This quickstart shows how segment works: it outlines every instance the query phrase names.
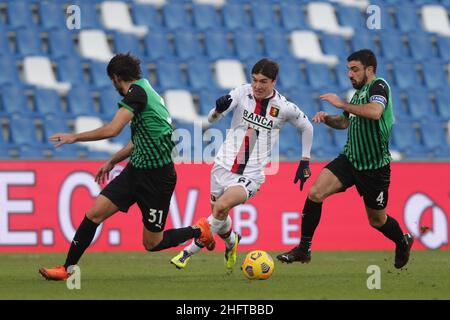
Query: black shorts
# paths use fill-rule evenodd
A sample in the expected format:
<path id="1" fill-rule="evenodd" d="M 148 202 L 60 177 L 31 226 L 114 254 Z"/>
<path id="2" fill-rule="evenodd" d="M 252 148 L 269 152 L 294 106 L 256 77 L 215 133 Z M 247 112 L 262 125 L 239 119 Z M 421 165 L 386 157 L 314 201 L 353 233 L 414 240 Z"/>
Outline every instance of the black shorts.
<path id="1" fill-rule="evenodd" d="M 365 170 L 359 171 L 354 168 L 345 155 L 341 154 L 336 158 L 324 167 L 331 171 L 340 181 L 344 185 L 343 191 L 352 186 L 355 185 L 359 194 L 363 197 L 365 205 L 370 208 L 378 210 L 384 209 L 387 205 L 388 201 L 388 192 L 390 181 L 390 163 L 380 168 L 371 170 Z"/>
<path id="2" fill-rule="evenodd" d="M 147 230 L 154 232 L 159 232 L 164 230 L 172 195 L 175 188 L 177 177 L 173 162 L 160 168 L 150 169 L 136 169 L 130 164 L 101 191 L 101 194 L 108 198 L 118 207 L 120 211 L 127 212 L 130 206 L 137 203 L 141 211 L 143 219 L 143 223 Z"/>

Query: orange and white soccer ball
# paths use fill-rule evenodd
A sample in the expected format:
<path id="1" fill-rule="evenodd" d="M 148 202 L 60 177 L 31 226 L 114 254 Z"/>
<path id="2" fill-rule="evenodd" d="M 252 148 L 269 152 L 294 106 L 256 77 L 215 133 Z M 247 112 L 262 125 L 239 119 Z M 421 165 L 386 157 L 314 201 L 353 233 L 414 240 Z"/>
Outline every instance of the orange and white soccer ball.
<path id="1" fill-rule="evenodd" d="M 264 280 L 269 278 L 272 274 L 274 270 L 274 262 L 271 256 L 267 252 L 260 250 L 256 250 L 247 254 L 247 255 L 243 263 L 241 268 L 243 273 L 245 277 L 251 280 Z"/>

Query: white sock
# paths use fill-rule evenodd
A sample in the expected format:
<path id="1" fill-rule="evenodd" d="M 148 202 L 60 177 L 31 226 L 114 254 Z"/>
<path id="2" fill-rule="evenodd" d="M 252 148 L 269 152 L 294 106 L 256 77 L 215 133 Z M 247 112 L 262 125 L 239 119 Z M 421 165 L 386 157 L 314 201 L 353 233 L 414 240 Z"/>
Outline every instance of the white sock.
<path id="1" fill-rule="evenodd" d="M 221 238 L 225 241 L 227 248 L 231 248 L 234 244 L 235 242 L 236 234 L 235 232 L 231 230 L 232 226 L 232 220 L 230 216 L 227 216 L 227 218 L 219 231 L 219 235 L 223 235 L 228 234 L 226 233 L 230 232 L 229 236 L 225 238 L 224 238 L 221 236 Z"/>
<path id="2" fill-rule="evenodd" d="M 192 240 L 192 241 L 189 245 L 184 248 L 184 251 L 186 251 L 192 255 L 197 253 L 201 251 L 203 248 L 199 246 L 195 243 L 195 240 Z"/>
<path id="3" fill-rule="evenodd" d="M 218 234 L 222 227 L 226 221 L 227 220 L 221 220 L 217 219 L 211 214 L 208 218 L 208 223 L 209 221 L 211 231 L 213 234 L 214 235 Z"/>

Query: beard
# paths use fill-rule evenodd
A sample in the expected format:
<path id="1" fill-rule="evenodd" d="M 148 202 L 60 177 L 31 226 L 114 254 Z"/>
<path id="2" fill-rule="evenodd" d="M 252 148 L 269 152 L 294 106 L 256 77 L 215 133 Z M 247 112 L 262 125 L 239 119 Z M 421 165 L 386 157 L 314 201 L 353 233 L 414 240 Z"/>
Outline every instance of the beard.
<path id="1" fill-rule="evenodd" d="M 352 85 L 354 89 L 359 90 L 366 84 L 368 78 L 366 74 L 365 73 L 364 77 L 361 82 L 356 82 L 356 80 L 354 84 L 352 81 Z"/>

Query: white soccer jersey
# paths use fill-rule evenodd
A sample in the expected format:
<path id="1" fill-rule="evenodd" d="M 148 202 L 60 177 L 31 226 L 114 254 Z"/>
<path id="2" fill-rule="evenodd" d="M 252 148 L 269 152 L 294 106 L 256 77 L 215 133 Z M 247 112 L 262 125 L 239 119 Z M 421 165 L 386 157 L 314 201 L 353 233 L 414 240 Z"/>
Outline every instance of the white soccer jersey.
<path id="1" fill-rule="evenodd" d="M 264 169 L 271 157 L 271 152 L 273 147 L 279 139 L 279 131 L 287 121 L 294 125 L 302 135 L 302 157 L 310 157 L 313 131 L 312 126 L 307 117 L 294 103 L 290 102 L 283 96 L 275 90 L 271 97 L 258 101 L 254 98 L 251 84 L 246 84 L 236 88 L 229 93 L 232 99 L 231 106 L 221 115 L 223 116 L 230 112 L 234 112 L 230 128 L 224 141 L 215 158 L 215 163 L 235 173 L 244 175 L 259 183 L 263 183 L 265 179 Z M 214 108 L 210 114 L 214 113 Z"/>

